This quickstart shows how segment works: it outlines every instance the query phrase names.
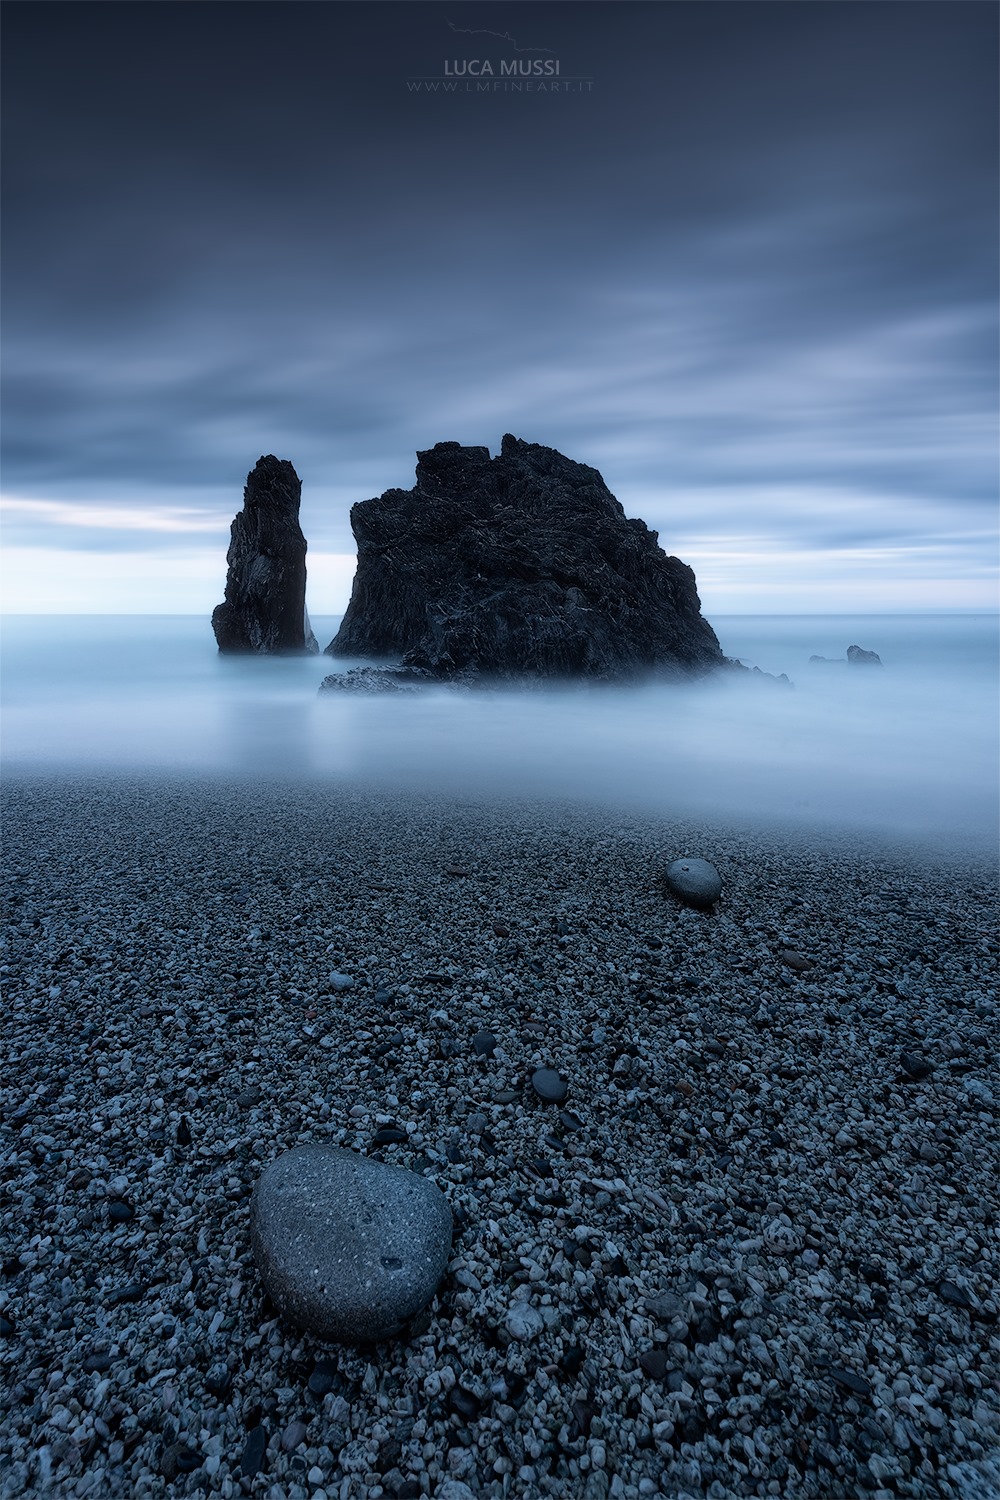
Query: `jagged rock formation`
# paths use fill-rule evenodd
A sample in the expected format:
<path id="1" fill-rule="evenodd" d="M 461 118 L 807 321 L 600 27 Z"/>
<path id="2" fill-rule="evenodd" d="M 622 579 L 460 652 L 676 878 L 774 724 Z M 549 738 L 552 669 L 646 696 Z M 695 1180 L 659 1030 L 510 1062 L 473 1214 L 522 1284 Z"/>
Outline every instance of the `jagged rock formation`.
<path id="1" fill-rule="evenodd" d="M 225 601 L 213 611 L 212 624 L 220 652 L 275 653 L 318 652 L 318 645 L 309 625 L 305 602 L 307 544 L 298 521 L 302 485 L 291 463 L 270 455 L 261 457 L 248 478 L 244 493 L 244 506 L 232 522 Z"/>
<path id="2" fill-rule="evenodd" d="M 878 654 L 855 645 L 851 645 L 847 649 L 846 658 L 829 658 L 819 655 L 810 655 L 809 664 L 825 666 L 832 665 L 843 666 L 848 664 L 865 666 L 872 665 L 883 666 Z"/>
<path id="3" fill-rule="evenodd" d="M 641 520 L 628 518 L 595 469 L 571 460 L 552 449 L 506 436 L 496 459 L 484 448 L 445 442 L 418 454 L 415 487 L 408 491 L 395 489 L 351 507 L 351 523 L 358 545 L 358 562 L 351 600 L 329 655 L 401 658 L 403 666 L 426 669 L 439 679 L 476 672 L 496 678 L 573 677 L 612 680 L 656 673 L 701 672 L 726 664 L 714 632 L 702 617 L 692 569 L 659 548 L 656 535 Z"/>

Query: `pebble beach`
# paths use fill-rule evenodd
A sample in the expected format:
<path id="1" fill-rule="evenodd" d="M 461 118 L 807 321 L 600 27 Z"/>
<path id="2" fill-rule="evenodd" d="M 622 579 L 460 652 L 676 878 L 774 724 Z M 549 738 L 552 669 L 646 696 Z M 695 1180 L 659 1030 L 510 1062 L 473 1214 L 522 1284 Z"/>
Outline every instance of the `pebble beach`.
<path id="1" fill-rule="evenodd" d="M 2 1496 L 257 1496 L 277 1500 L 527 1497 L 930 1497 L 987 1500 L 1000 1494 L 997 1256 L 997 869 L 983 851 L 885 844 L 856 835 L 709 826 L 559 801 L 451 797 L 316 780 L 17 773 L 4 786 L 5 866 L 2 1361 Z M 455 1235 L 437 1295 L 397 1339 L 348 1349 L 288 1326 L 265 1295 L 250 1251 L 249 1200 L 263 1169 L 292 1146 L 333 1144 L 430 1178 L 450 1204 Z M 709 859 L 722 877 L 723 897 L 708 913 L 683 905 L 664 888 L 664 865 L 683 856 Z"/>

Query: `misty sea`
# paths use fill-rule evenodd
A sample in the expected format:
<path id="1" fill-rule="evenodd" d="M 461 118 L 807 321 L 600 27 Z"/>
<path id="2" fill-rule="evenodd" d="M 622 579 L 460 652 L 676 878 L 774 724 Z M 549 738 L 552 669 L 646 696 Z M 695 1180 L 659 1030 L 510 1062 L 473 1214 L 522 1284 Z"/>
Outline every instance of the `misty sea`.
<path id="1" fill-rule="evenodd" d="M 360 664 L 343 658 L 220 658 L 207 619 L 193 616 L 6 616 L 2 632 L 3 762 L 8 771 L 84 770 L 303 775 L 477 795 L 558 795 L 643 809 L 655 815 L 681 813 L 722 820 L 866 829 L 870 832 L 977 843 L 996 842 L 998 807 L 998 628 L 992 615 L 717 616 L 712 621 L 726 654 L 792 680 L 791 689 L 759 678 L 720 679 L 683 685 L 470 693 L 436 689 L 412 695 L 318 694 L 322 676 Z M 851 643 L 879 652 L 884 668 L 809 664 L 812 654 L 841 659 Z M 321 647 L 334 636 L 340 617 L 313 619 Z"/>

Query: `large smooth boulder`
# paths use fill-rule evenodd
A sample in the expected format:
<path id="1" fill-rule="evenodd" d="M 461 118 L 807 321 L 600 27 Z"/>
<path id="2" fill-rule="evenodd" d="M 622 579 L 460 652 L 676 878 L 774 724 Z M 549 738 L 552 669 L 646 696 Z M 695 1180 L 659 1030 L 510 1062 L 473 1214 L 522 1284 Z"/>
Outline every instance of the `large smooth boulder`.
<path id="1" fill-rule="evenodd" d="M 341 1343 L 371 1342 L 395 1336 L 433 1297 L 450 1255 L 453 1217 L 446 1199 L 434 1184 L 414 1173 L 334 1146 L 306 1145 L 293 1148 L 270 1164 L 258 1179 L 251 1201 L 251 1246 L 265 1289 L 280 1312 L 292 1322 L 320 1338 Z"/>
<path id="2" fill-rule="evenodd" d="M 247 478 L 243 509 L 234 517 L 227 556 L 228 570 L 224 602 L 213 611 L 212 622 L 219 650 L 226 653 L 283 653 L 318 652 L 318 645 L 309 625 L 305 601 L 307 544 L 299 523 L 301 483 L 291 463 L 271 455 L 261 457 Z"/>
<path id="3" fill-rule="evenodd" d="M 671 892 L 686 904 L 701 910 L 710 910 L 722 894 L 722 880 L 714 866 L 706 859 L 694 857 L 684 857 L 669 862 L 664 873 L 666 885 Z"/>
<path id="4" fill-rule="evenodd" d="M 572 677 L 613 680 L 654 674 L 701 673 L 726 664 L 716 636 L 702 616 L 692 569 L 664 552 L 643 521 L 628 517 L 597 471 L 549 448 L 505 435 L 499 456 L 491 457 L 488 448 L 445 442 L 419 454 L 414 488 L 392 490 L 351 507 L 351 523 L 358 545 L 358 562 L 351 599 L 338 634 L 326 650 L 333 655 L 401 658 L 403 665 L 427 669 L 443 679 L 464 671 L 505 679 Z"/>

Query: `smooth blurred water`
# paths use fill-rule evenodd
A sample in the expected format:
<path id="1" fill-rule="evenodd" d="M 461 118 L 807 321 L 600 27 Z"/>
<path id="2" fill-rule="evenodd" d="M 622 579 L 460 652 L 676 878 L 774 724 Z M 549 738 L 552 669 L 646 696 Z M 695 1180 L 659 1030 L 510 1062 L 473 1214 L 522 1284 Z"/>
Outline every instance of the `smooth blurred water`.
<path id="1" fill-rule="evenodd" d="M 993 616 L 722 616 L 712 620 L 726 653 L 794 680 L 794 690 L 753 678 L 658 686 L 461 694 L 438 689 L 412 696 L 317 695 L 322 676 L 360 663 L 328 659 L 219 657 L 208 621 L 194 617 L 7 616 L 2 631 L 3 754 L 7 768 L 77 768 L 302 774 L 472 793 L 549 793 L 713 817 L 838 826 L 986 842 L 996 840 L 998 792 L 998 630 Z M 808 665 L 810 654 L 841 658 L 851 643 L 880 652 L 885 669 Z M 321 645 L 333 638 L 339 619 L 313 620 Z"/>

